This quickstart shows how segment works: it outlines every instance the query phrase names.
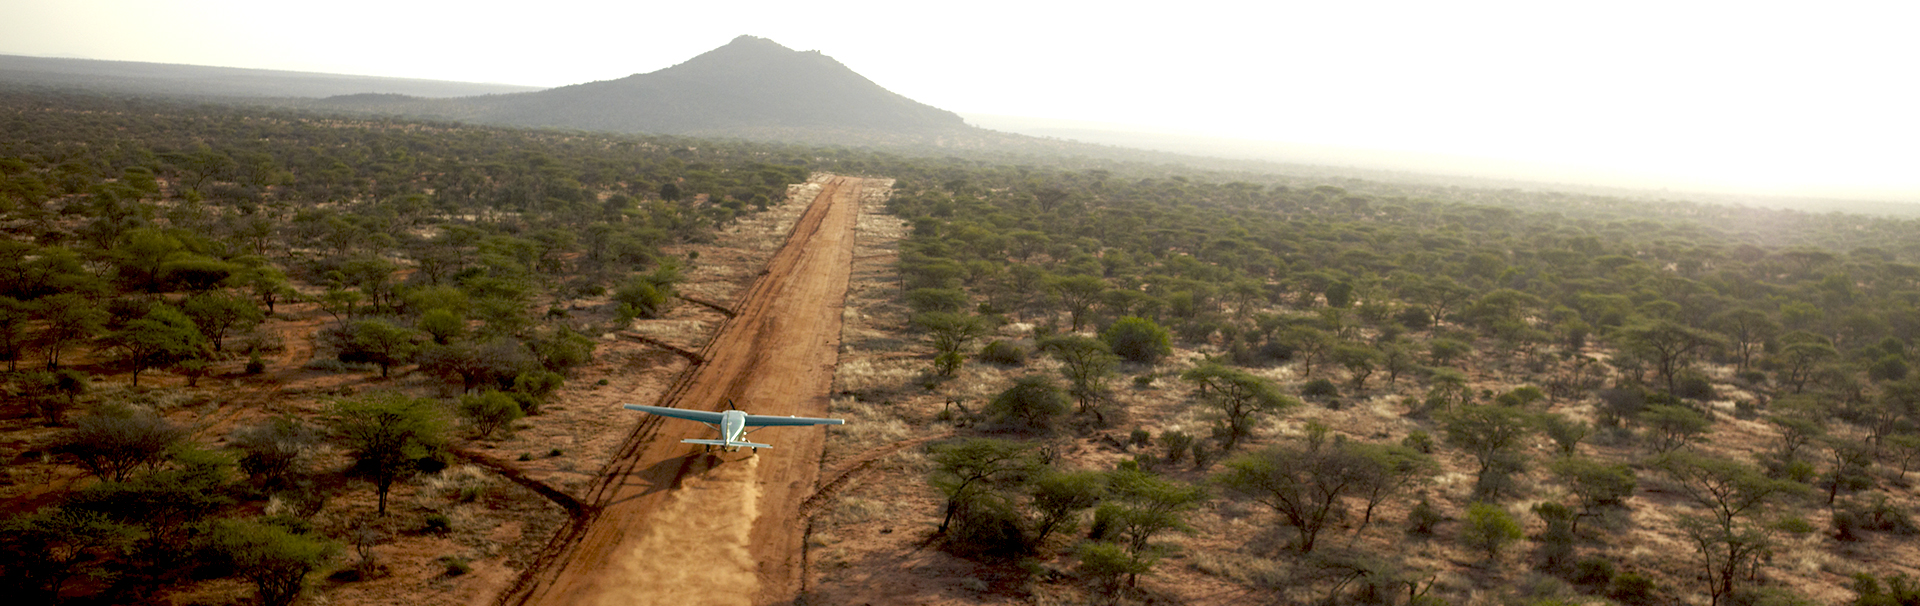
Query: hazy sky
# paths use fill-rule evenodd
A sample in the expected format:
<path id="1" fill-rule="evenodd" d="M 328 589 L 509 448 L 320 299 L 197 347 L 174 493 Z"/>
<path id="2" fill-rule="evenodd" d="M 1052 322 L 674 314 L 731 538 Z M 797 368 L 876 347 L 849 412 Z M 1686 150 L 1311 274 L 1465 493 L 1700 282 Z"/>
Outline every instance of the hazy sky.
<path id="1" fill-rule="evenodd" d="M 1920 3 L 1912 2 L 1351 2 L 1194 1 L 1142 3 L 975 0 L 947 4 L 900 2 L 600 2 L 596 1 L 486 2 L 183 0 L 0 0 L 0 53 L 147 61 L 554 86 L 655 71 L 750 33 L 798 50 L 819 50 L 898 94 L 956 112 L 1089 120 L 1230 137 L 1490 158 L 1662 180 L 1680 186 L 1920 200 Z"/>

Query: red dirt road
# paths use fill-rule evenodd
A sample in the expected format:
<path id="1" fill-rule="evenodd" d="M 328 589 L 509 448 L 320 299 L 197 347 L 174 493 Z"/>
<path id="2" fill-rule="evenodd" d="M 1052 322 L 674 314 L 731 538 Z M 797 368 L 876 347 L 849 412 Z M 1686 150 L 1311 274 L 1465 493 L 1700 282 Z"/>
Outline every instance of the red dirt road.
<path id="1" fill-rule="evenodd" d="M 749 605 L 791 603 L 799 586 L 804 523 L 798 508 L 817 486 L 824 429 L 816 427 L 769 428 L 751 438 L 776 446 L 757 453 L 703 453 L 701 447 L 678 443 L 682 438 L 714 438 L 716 432 L 700 424 L 611 409 L 609 415 L 634 415 L 638 425 L 584 501 L 598 507 L 598 513 L 557 539 L 517 587 L 501 597 L 500 603 L 539 605 Z M 737 315 L 724 323 L 701 353 L 704 362 L 684 373 L 658 405 L 704 410 L 725 410 L 729 397 L 753 414 L 825 416 L 841 338 L 842 309 L 850 272 L 855 222 L 864 190 L 887 184 L 844 177 L 826 177 L 819 193 L 762 274 L 735 303 Z"/>

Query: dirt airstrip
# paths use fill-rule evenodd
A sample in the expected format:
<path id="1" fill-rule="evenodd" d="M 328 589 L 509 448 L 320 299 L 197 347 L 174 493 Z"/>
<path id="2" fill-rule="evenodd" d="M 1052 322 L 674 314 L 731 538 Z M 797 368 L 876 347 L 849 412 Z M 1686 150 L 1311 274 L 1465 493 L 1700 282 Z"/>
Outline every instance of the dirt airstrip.
<path id="1" fill-rule="evenodd" d="M 798 587 L 803 526 L 799 508 L 818 483 L 823 434 L 820 428 L 775 428 L 754 438 L 777 446 L 761 452 L 709 453 L 678 441 L 690 437 L 712 438 L 713 430 L 696 423 L 645 417 L 583 499 L 595 511 L 558 536 L 519 583 L 500 598 L 501 604 L 764 604 L 790 601 Z M 890 186 L 886 181 L 831 176 L 794 227 L 786 243 L 734 306 L 733 312 L 699 354 L 702 361 L 679 378 L 658 405 L 704 410 L 725 410 L 730 400 L 754 414 L 826 416 L 841 336 L 842 303 L 848 286 L 856 220 L 865 190 Z"/>

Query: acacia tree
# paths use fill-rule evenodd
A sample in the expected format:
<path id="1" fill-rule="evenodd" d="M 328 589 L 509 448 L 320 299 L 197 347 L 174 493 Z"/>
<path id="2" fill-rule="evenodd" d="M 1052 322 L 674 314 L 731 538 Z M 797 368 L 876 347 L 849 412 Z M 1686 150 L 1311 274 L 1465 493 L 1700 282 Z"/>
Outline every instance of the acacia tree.
<path id="1" fill-rule="evenodd" d="M 69 345 L 89 339 L 100 332 L 108 314 L 85 297 L 70 292 L 47 297 L 37 302 L 36 309 L 41 328 L 37 335 L 36 341 L 45 352 L 48 370 L 58 369 L 62 351 Z"/>
<path id="2" fill-rule="evenodd" d="M 1794 481 L 1769 478 L 1753 466 L 1728 459 L 1679 452 L 1664 456 L 1657 465 L 1668 477 L 1675 490 L 1709 512 L 1710 517 L 1682 516 L 1682 528 L 1699 555 L 1709 586 L 1712 603 L 1716 605 L 1733 593 L 1736 580 L 1772 546 L 1770 525 L 1756 518 L 1781 497 L 1804 493 L 1807 486 Z"/>
<path id="3" fill-rule="evenodd" d="M 228 279 L 228 283 L 245 288 L 265 307 L 265 315 L 272 315 L 275 311 L 277 303 L 283 300 L 298 298 L 298 292 L 294 290 L 291 283 L 279 269 L 263 262 L 238 271 Z"/>
<path id="4" fill-rule="evenodd" d="M 1345 515 L 1345 499 L 1363 491 L 1371 475 L 1373 460 L 1344 447 L 1336 446 L 1290 444 L 1240 456 L 1225 462 L 1226 470 L 1213 479 L 1231 493 L 1245 496 L 1270 508 L 1299 534 L 1294 546 L 1301 555 L 1312 553 L 1321 530 Z"/>
<path id="5" fill-rule="evenodd" d="M 1446 442 L 1465 451 L 1478 462 L 1475 496 L 1490 499 L 1506 493 L 1509 475 L 1525 469 L 1525 461 L 1517 453 L 1535 429 L 1535 423 L 1531 415 L 1522 410 L 1496 405 L 1465 405 L 1448 412 L 1441 419 Z"/>
<path id="6" fill-rule="evenodd" d="M 1348 369 L 1352 390 L 1363 390 L 1367 379 L 1381 362 L 1382 356 L 1378 350 L 1361 344 L 1336 345 L 1331 354 L 1332 359 Z"/>
<path id="7" fill-rule="evenodd" d="M 991 400 L 986 409 L 997 417 L 1001 423 L 1034 431 L 1050 431 L 1055 418 L 1067 412 L 1066 395 L 1046 377 L 1039 375 L 1029 375 L 1017 378 L 1014 384 Z"/>
<path id="8" fill-rule="evenodd" d="M 1675 393 L 1676 378 L 1680 371 L 1689 367 L 1694 358 L 1712 349 L 1723 345 L 1723 340 L 1717 335 L 1665 319 L 1659 319 L 1622 328 L 1619 333 L 1624 347 L 1637 353 L 1653 363 L 1657 375 L 1664 380 L 1667 393 Z"/>
<path id="9" fill-rule="evenodd" d="M 1552 462 L 1551 470 L 1579 500 L 1579 511 L 1573 518 L 1570 531 L 1576 533 L 1579 518 L 1599 515 L 1602 508 L 1620 506 L 1633 492 L 1637 486 L 1637 480 L 1631 467 L 1625 464 L 1608 464 L 1582 457 L 1569 456 Z"/>
<path id="10" fill-rule="evenodd" d="M 334 337 L 339 359 L 344 362 L 369 362 L 380 366 L 382 378 L 388 378 L 392 366 L 408 363 L 419 349 L 419 344 L 414 337 L 418 334 L 411 329 L 384 318 L 373 318 L 353 322 L 347 325 Z"/>
<path id="11" fill-rule="evenodd" d="M 1149 571 L 1160 556 L 1160 550 L 1149 543 L 1153 537 L 1167 531 L 1186 531 L 1190 529 L 1184 519 L 1185 513 L 1207 499 L 1207 493 L 1202 489 L 1162 478 L 1134 469 L 1120 469 L 1109 473 L 1109 499 L 1096 510 L 1094 540 L 1113 542 L 1123 548 L 1127 555 L 1126 571 L 1129 587 L 1135 582 L 1138 574 Z"/>
<path id="12" fill-rule="evenodd" d="M 228 444 L 241 452 L 239 467 L 263 486 L 275 486 L 290 476 L 300 472 L 302 462 L 319 444 L 322 438 L 318 431 L 296 417 L 281 416 L 261 423 L 236 429 L 229 437 Z"/>
<path id="13" fill-rule="evenodd" d="M 1363 531 L 1369 524 L 1378 505 L 1412 485 L 1427 480 L 1439 471 L 1438 464 L 1431 456 L 1405 444 L 1386 444 L 1349 442 L 1341 446 L 1368 460 L 1368 465 L 1360 467 L 1362 474 L 1359 495 L 1364 501 L 1361 524 L 1355 530 L 1356 534 Z"/>
<path id="14" fill-rule="evenodd" d="M 56 425 L 62 423 L 65 413 L 76 405 L 78 397 L 88 392 L 90 383 L 88 375 L 72 369 L 62 369 L 57 371 L 43 371 L 28 373 L 22 377 L 28 401 L 47 424 Z"/>
<path id="15" fill-rule="evenodd" d="M 192 321 L 182 312 L 169 306 L 161 305 L 154 307 L 145 317 L 129 322 L 125 328 L 112 335 L 111 342 L 121 353 L 122 361 L 132 368 L 132 384 L 137 387 L 140 373 L 149 368 L 168 366 L 198 355 L 205 344 L 205 339 Z"/>
<path id="16" fill-rule="evenodd" d="M 220 291 L 192 295 L 184 301 L 181 308 L 206 339 L 211 342 L 215 351 L 222 351 L 225 336 L 234 330 L 243 331 L 251 328 L 264 320 L 264 315 L 259 308 L 242 298 Z"/>
<path id="17" fill-rule="evenodd" d="M 233 564 L 236 572 L 255 584 L 258 603 L 264 606 L 286 606 L 293 603 L 304 586 L 307 576 L 319 568 L 338 551 L 338 545 L 303 534 L 291 532 L 279 526 L 247 520 L 225 520 L 216 526 L 209 539 L 213 547 Z"/>
<path id="18" fill-rule="evenodd" d="M 1041 474 L 1029 484 L 1029 507 L 1034 513 L 1028 525 L 1031 529 L 1028 540 L 1029 550 L 1036 549 L 1057 532 L 1072 532 L 1080 512 L 1098 505 L 1105 496 L 1107 489 L 1107 475 L 1096 471 L 1082 471 L 1072 472 L 1050 471 Z"/>
<path id="19" fill-rule="evenodd" d="M 1796 332 L 1781 336 L 1779 340 L 1783 345 L 1779 353 L 1771 357 L 1779 381 L 1792 387 L 1792 392 L 1796 394 L 1803 392 L 1806 384 L 1811 381 L 1822 364 L 1839 357 L 1838 351 L 1823 338 L 1803 332 Z"/>
<path id="20" fill-rule="evenodd" d="M 971 343 L 986 335 L 989 329 L 985 319 L 978 316 L 949 312 L 926 312 L 914 316 L 913 323 L 927 331 L 932 340 L 936 351 L 935 366 L 940 376 L 952 376 L 964 362 L 965 352 Z"/>
<path id="21" fill-rule="evenodd" d="M 102 566 L 131 548 L 141 534 L 136 527 L 115 521 L 101 513 L 62 508 L 43 510 L 30 515 L 12 515 L 0 521 L 0 569 L 6 572 L 1 578 L 13 591 L 9 592 L 12 599 L 58 605 L 63 588 L 74 577 L 105 572 Z"/>
<path id="22" fill-rule="evenodd" d="M 1571 457 L 1576 455 L 1578 444 L 1594 433 L 1592 425 L 1584 421 L 1579 421 L 1559 413 L 1547 413 L 1537 417 L 1540 427 L 1555 443 L 1560 455 L 1564 457 Z"/>
<path id="23" fill-rule="evenodd" d="M 1751 308 L 1739 308 L 1721 312 L 1711 318 L 1710 323 L 1725 336 L 1733 349 L 1737 360 L 1736 370 L 1745 370 L 1752 361 L 1753 355 L 1765 342 L 1780 330 L 1780 325 L 1765 313 Z"/>
<path id="24" fill-rule="evenodd" d="M 367 477 L 376 485 L 379 515 L 385 516 L 388 495 L 393 482 L 413 474 L 418 462 L 431 456 L 443 445 L 445 433 L 443 417 L 436 404 L 430 399 L 408 397 L 397 393 L 376 393 L 353 399 L 336 401 L 328 409 L 327 422 L 355 459 L 354 471 Z"/>
<path id="25" fill-rule="evenodd" d="M 1416 370 L 1419 366 L 1412 350 L 1403 342 L 1396 341 L 1385 344 L 1381 348 L 1380 368 L 1387 373 L 1387 381 L 1389 385 L 1395 385 L 1400 375 Z"/>
<path id="26" fill-rule="evenodd" d="M 27 329 L 33 316 L 31 305 L 9 296 L 0 295 L 0 358 L 8 362 L 8 372 L 16 372 L 28 333 Z"/>
<path id="27" fill-rule="evenodd" d="M 1639 420 L 1646 426 L 1649 442 L 1655 454 L 1667 454 L 1693 442 L 1709 428 L 1710 420 L 1698 411 L 1686 406 L 1672 405 L 1651 405 L 1640 413 Z"/>
<path id="28" fill-rule="evenodd" d="M 74 430 L 63 439 L 65 449 L 77 457 L 84 468 L 100 479 L 114 482 L 125 481 L 137 468 L 157 466 L 176 445 L 188 435 L 188 429 L 169 422 L 150 412 L 116 407 L 111 407 L 99 413 L 78 419 Z"/>
<path id="29" fill-rule="evenodd" d="M 1242 370 L 1208 362 L 1187 371 L 1181 375 L 1182 380 L 1199 385 L 1201 397 L 1205 403 L 1221 414 L 1227 430 L 1226 442 L 1222 446 L 1223 451 L 1230 450 L 1251 433 L 1258 422 L 1256 415 L 1277 414 L 1302 405 L 1298 400 L 1282 394 L 1269 381 Z"/>
<path id="30" fill-rule="evenodd" d="M 944 534 L 963 505 L 997 482 L 1009 480 L 1032 472 L 1038 465 L 1029 444 L 986 438 L 970 438 L 959 442 L 940 445 L 932 449 L 935 466 L 931 483 L 948 497 L 943 519 L 935 534 Z"/>
<path id="31" fill-rule="evenodd" d="M 1302 377 L 1310 377 L 1315 362 L 1327 356 L 1334 346 L 1335 340 L 1333 336 L 1317 328 L 1301 325 L 1294 325 L 1279 329 L 1274 338 L 1278 342 L 1292 349 L 1296 358 L 1302 363 Z"/>
<path id="32" fill-rule="evenodd" d="M 1105 282 L 1096 276 L 1086 275 L 1076 275 L 1048 280 L 1047 287 L 1068 311 L 1072 331 L 1079 331 L 1087 313 L 1100 299 L 1101 294 L 1106 290 Z"/>
<path id="33" fill-rule="evenodd" d="M 1093 414 L 1097 420 L 1104 422 L 1104 417 L 1096 403 L 1105 397 L 1118 360 L 1104 341 L 1080 335 L 1066 335 L 1041 340 L 1038 347 L 1062 363 L 1061 372 L 1069 383 L 1068 392 L 1078 403 L 1080 412 Z"/>

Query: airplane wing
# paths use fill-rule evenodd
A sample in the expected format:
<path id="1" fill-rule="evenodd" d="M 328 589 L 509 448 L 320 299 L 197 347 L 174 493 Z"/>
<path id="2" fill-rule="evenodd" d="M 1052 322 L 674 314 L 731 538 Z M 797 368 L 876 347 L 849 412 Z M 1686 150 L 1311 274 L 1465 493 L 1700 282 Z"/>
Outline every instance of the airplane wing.
<path id="1" fill-rule="evenodd" d="M 843 419 L 810 418 L 804 417 L 761 415 L 750 415 L 746 417 L 746 426 L 794 426 L 836 424 L 845 424 Z"/>
<path id="2" fill-rule="evenodd" d="M 626 409 L 644 412 L 655 415 L 696 421 L 704 423 L 717 424 L 722 420 L 722 413 L 652 406 L 628 404 L 624 406 Z"/>

